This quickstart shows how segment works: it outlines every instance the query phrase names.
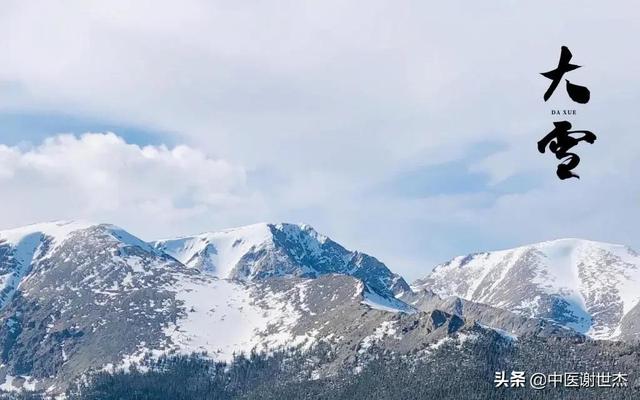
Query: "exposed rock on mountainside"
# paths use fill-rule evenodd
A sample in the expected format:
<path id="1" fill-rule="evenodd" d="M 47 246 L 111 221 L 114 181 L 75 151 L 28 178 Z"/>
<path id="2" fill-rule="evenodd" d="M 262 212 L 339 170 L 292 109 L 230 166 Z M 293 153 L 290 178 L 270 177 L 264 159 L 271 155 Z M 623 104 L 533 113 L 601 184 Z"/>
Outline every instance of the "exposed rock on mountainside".
<path id="1" fill-rule="evenodd" d="M 0 233 L 0 244 L 3 296 L 0 335 L 2 362 L 0 381 L 30 388 L 46 388 L 56 392 L 89 370 L 124 366 L 148 356 L 178 353 L 205 352 L 217 359 L 230 359 L 234 353 L 266 350 L 292 346 L 302 348 L 323 341 L 331 344 L 340 355 L 338 361 L 355 365 L 364 356 L 354 352 L 352 347 L 387 339 L 384 332 L 399 330 L 408 340 L 392 340 L 390 348 L 429 342 L 463 328 L 464 320 L 441 311 L 423 315 L 391 295 L 397 285 L 407 285 L 375 259 L 356 253 L 351 253 L 325 238 L 315 241 L 319 236 L 311 228 L 272 227 L 277 238 L 265 245 L 251 245 L 235 270 L 245 279 L 220 279 L 205 271 L 184 264 L 162 251 L 162 246 L 152 246 L 115 226 L 74 223 L 54 223 L 36 225 Z M 329 373 L 340 366 L 331 364 L 321 367 Z M 279 229 L 292 230 L 297 233 L 285 233 Z M 304 246 L 293 239 L 305 240 Z"/>
<path id="2" fill-rule="evenodd" d="M 529 337 L 584 341 L 583 332 L 596 337 L 634 338 L 638 331 L 638 255 L 623 247 L 576 240 L 550 242 L 501 252 L 458 258 L 437 268 L 429 278 L 416 283 L 414 290 L 374 257 L 348 250 L 305 225 L 264 224 L 177 239 L 148 243 L 113 225 L 72 222 L 41 224 L 0 232 L 0 346 L 1 352 L 0 389 L 29 388 L 60 392 L 88 371 L 119 368 L 163 355 L 201 353 L 217 360 L 231 360 L 235 354 L 294 348 L 302 352 L 326 345 L 330 361 L 308 365 L 316 378 L 360 371 L 382 353 L 423 358 L 432 354 L 432 349 L 445 342 L 494 338 L 510 343 Z"/>
<path id="3" fill-rule="evenodd" d="M 636 337 L 640 331 L 637 323 L 638 305 L 640 298 L 640 254 L 625 246 L 575 239 L 561 239 L 507 250 L 469 255 L 455 258 L 449 262 L 439 266 L 427 277 L 414 283 L 414 290 L 426 288 L 443 297 L 453 296 L 503 309 L 527 317 L 547 319 L 598 339 L 630 338 Z"/>
<path id="4" fill-rule="evenodd" d="M 393 273 L 382 263 L 373 257 L 363 253 L 350 251 L 325 236 L 318 233 L 308 225 L 280 224 L 258 224 L 250 226 L 170 240 L 164 240 L 153 243 L 156 248 L 174 257 L 186 265 L 200 269 L 220 278 L 254 281 L 276 276 L 283 277 L 309 277 L 313 278 L 326 274 L 335 273 L 353 276 L 365 282 L 372 291 L 384 296 L 391 296 L 411 289 L 401 276 Z"/>

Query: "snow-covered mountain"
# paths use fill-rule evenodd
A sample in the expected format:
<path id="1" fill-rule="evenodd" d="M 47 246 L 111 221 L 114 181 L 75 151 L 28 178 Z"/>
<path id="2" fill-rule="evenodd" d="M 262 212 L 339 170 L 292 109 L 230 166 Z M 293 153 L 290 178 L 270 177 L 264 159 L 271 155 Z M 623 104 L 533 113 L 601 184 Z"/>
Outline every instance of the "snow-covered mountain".
<path id="1" fill-rule="evenodd" d="M 459 318 L 441 311 L 435 320 L 392 296 L 397 280 L 382 263 L 360 253 L 351 253 L 307 227 L 288 225 L 256 226 L 210 235 L 219 239 L 233 233 L 274 230 L 270 236 L 235 235 L 226 250 L 221 239 L 214 242 L 218 254 L 246 246 L 234 266 L 243 279 L 220 279 L 207 271 L 183 263 L 163 251 L 163 246 L 153 246 L 113 225 L 72 222 L 33 225 L 0 232 L 0 282 L 2 289 L 0 340 L 0 389 L 19 387 L 60 390 L 87 371 L 128 365 L 145 357 L 179 353 L 206 352 L 211 357 L 223 360 L 231 358 L 234 353 L 313 345 L 322 341 L 330 343 L 353 363 L 365 354 L 353 357 L 353 344 L 362 342 L 384 324 L 392 323 L 400 329 L 423 317 L 432 322 L 422 324 L 427 330 L 412 340 L 425 342 L 462 329 L 466 324 Z M 336 263 L 334 269 L 329 264 L 332 256 Z M 342 358 L 335 362 L 348 362 Z"/>
<path id="2" fill-rule="evenodd" d="M 0 310 L 12 296 L 17 287 L 30 272 L 33 266 L 45 260 L 58 250 L 63 243 L 76 232 L 91 228 L 93 224 L 83 221 L 70 221 L 66 222 L 41 223 L 4 231 L 0 231 Z M 115 239 L 121 241 L 123 245 L 136 246 L 152 253 L 156 253 L 152 246 L 113 225 L 105 224 L 101 226 L 106 234 L 110 235 Z"/>
<path id="3" fill-rule="evenodd" d="M 0 231 L 0 389 L 45 388 L 57 393 L 88 371 L 122 367 L 145 358 L 169 354 L 205 353 L 211 358 L 227 360 L 239 352 L 264 351 L 293 347 L 304 350 L 329 345 L 332 359 L 312 367 L 315 376 L 331 375 L 337 371 L 357 370 L 374 358 L 376 349 L 405 354 L 429 354 L 429 348 L 458 335 L 469 338 L 482 336 L 492 342 L 528 336 L 584 340 L 583 336 L 566 326 L 597 336 L 629 338 L 638 331 L 637 276 L 638 255 L 623 247 L 583 241 L 557 241 L 506 251 L 459 258 L 437 268 L 429 278 L 416 284 L 415 291 L 374 257 L 347 249 L 306 225 L 265 224 L 148 243 L 115 226 L 82 222 L 56 222 Z"/>
<path id="4" fill-rule="evenodd" d="M 153 243 L 156 248 L 172 256 L 187 266 L 196 268 L 220 278 L 247 281 L 255 281 L 273 277 L 307 277 L 314 278 L 322 275 L 334 273 L 353 276 L 363 281 L 372 291 L 389 298 L 411 289 L 401 276 L 393 273 L 382 263 L 373 257 L 363 253 L 350 251 L 306 225 L 284 224 L 269 224 L 263 223 L 219 232 L 205 233 L 199 235 L 158 241 Z"/>
<path id="5" fill-rule="evenodd" d="M 503 309 L 528 317 L 548 319 L 598 339 L 636 339 L 640 331 L 637 321 L 640 314 L 640 255 L 626 246 L 576 239 L 562 239 L 519 247 L 514 249 L 461 256 L 436 267 L 428 277 L 415 282 L 411 287 L 415 290 L 427 288 L 442 297 L 454 296 Z"/>

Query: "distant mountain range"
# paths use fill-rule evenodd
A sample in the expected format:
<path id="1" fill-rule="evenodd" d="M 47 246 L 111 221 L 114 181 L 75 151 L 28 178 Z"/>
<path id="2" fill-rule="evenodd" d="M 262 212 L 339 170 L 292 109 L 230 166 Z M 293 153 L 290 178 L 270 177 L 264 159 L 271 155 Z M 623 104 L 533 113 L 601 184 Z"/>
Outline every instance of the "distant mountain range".
<path id="1" fill-rule="evenodd" d="M 640 311 L 640 256 L 627 247 L 574 239 L 557 240 L 514 249 L 459 257 L 435 268 L 432 274 L 409 285 L 375 257 L 345 248 L 307 225 L 263 224 L 148 243 L 113 225 L 77 222 L 56 222 L 0 231 L 0 346 L 1 352 L 0 390 L 39 389 L 58 394 L 87 372 L 120 368 L 160 355 L 205 352 L 210 358 L 226 360 L 241 352 L 266 352 L 284 348 L 309 349 L 321 343 L 330 346 L 336 356 L 329 362 L 313 366 L 319 378 L 347 369 L 356 372 L 371 360 L 376 349 L 399 354 L 421 354 L 444 340 L 460 340 L 488 335 L 509 342 L 523 337 L 636 341 L 640 332 L 638 315 Z"/>
<path id="2" fill-rule="evenodd" d="M 637 321 L 640 316 L 640 254 L 626 246 L 576 239 L 561 239 L 500 251 L 475 254 L 455 258 L 447 263 L 437 266 L 429 276 L 413 283 L 414 290 L 428 289 L 443 297 L 454 296 L 514 312 L 525 317 L 545 318 L 597 339 L 636 339 L 640 331 Z"/>

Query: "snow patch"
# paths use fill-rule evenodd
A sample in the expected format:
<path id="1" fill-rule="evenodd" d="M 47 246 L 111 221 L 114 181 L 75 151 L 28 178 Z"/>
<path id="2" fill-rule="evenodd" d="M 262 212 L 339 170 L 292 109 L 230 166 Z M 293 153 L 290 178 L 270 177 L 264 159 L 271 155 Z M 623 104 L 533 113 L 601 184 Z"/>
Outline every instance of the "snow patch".
<path id="1" fill-rule="evenodd" d="M 162 250 L 187 266 L 200 269 L 220 278 L 228 278 L 242 257 L 253 249 L 268 245 L 271 241 L 272 235 L 268 224 L 261 223 L 240 228 L 230 229 L 218 232 L 206 233 L 194 236 L 175 239 L 161 240 L 155 243 L 155 247 Z"/>
<path id="2" fill-rule="evenodd" d="M 0 390 L 7 392 L 19 392 L 23 390 L 30 391 L 35 391 L 36 389 L 37 380 L 36 380 L 30 376 L 18 376 L 18 377 L 7 374 L 4 381 L 0 386 Z"/>
<path id="3" fill-rule="evenodd" d="M 269 293 L 257 303 L 252 292 L 255 288 L 250 284 L 207 277 L 197 277 L 177 283 L 175 287 L 178 301 L 182 302 L 187 313 L 175 324 L 164 330 L 180 353 L 207 352 L 212 358 L 229 361 L 236 354 L 243 353 L 247 354 L 253 350 L 262 351 L 289 346 L 296 346 L 313 342 L 315 335 L 312 331 L 297 337 L 292 337 L 291 330 L 299 318 L 299 314 L 293 305 L 285 299 L 283 293 Z M 293 290 L 300 290 L 296 286 Z"/>
<path id="4" fill-rule="evenodd" d="M 365 291 L 363 295 L 363 299 L 360 303 L 375 309 L 390 312 L 396 313 L 401 312 L 410 314 L 415 313 L 415 310 L 403 302 L 394 298 L 389 298 L 381 296 L 374 292 Z"/>

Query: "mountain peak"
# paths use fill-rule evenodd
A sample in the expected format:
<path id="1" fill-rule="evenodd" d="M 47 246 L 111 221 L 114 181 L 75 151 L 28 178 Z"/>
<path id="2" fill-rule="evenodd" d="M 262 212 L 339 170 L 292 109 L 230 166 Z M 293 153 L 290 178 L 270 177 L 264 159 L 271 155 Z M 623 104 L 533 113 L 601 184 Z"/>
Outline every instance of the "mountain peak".
<path id="1" fill-rule="evenodd" d="M 404 280 L 391 272 L 386 266 L 373 257 L 350 251 L 306 224 L 276 223 L 262 223 L 247 226 L 174 239 L 162 240 L 152 243 L 155 248 L 165 252 L 189 267 L 196 268 L 220 278 L 251 281 L 277 277 L 317 277 L 321 275 L 336 273 L 354 276 L 362 280 L 374 291 L 380 294 L 392 297 L 396 291 L 409 290 L 408 286 Z"/>
<path id="2" fill-rule="evenodd" d="M 435 266 L 433 272 L 454 265 L 460 268 L 464 267 L 472 260 L 499 254 L 523 253 L 534 250 L 539 251 L 546 254 L 550 257 L 555 257 L 561 254 L 567 254 L 575 252 L 580 252 L 597 249 L 605 251 L 637 254 L 634 250 L 625 245 L 579 238 L 560 238 L 551 240 L 522 245 L 513 248 L 467 254 L 457 256 L 449 261 Z"/>
<path id="3" fill-rule="evenodd" d="M 623 335 L 625 316 L 640 303 L 640 295 L 635 288 L 640 284 L 640 255 L 627 246 L 573 238 L 563 238 L 519 247 L 511 249 L 460 256 L 436 267 L 429 276 L 414 283 L 414 289 L 429 288 L 441 296 L 454 296 L 508 310 L 525 316 L 549 319 L 596 338 L 607 339 Z"/>
<path id="4" fill-rule="evenodd" d="M 307 247 L 318 250 L 318 246 L 327 242 L 328 238 L 320 234 L 307 224 L 278 223 L 269 223 L 263 222 L 244 226 L 200 233 L 196 235 L 161 240 L 151 243 L 156 247 L 166 252 L 189 267 L 194 267 L 213 274 L 221 278 L 239 278 L 232 272 L 243 257 L 250 252 L 268 248 L 277 248 L 277 242 L 288 241 L 304 241 Z"/>
<path id="5" fill-rule="evenodd" d="M 40 234 L 48 236 L 55 240 L 59 240 L 63 239 L 73 232 L 96 225 L 87 221 L 67 221 L 59 220 L 61 221 L 56 221 L 41 223 L 37 223 L 0 231 L 0 240 L 5 239 L 8 243 L 16 244 L 21 241 L 24 237 L 35 234 Z"/>
<path id="6" fill-rule="evenodd" d="M 110 235 L 115 240 L 126 246 L 136 246 L 148 251 L 156 252 L 152 246 L 121 228 L 115 225 L 106 223 L 97 223 L 84 220 L 61 220 L 49 222 L 32 224 L 24 226 L 0 231 L 0 245 L 7 245 L 15 248 L 15 252 L 17 259 L 28 263 L 35 254 L 42 243 L 46 242 L 49 251 L 54 250 L 63 244 L 68 238 L 77 233 L 83 231 L 92 231 Z"/>
<path id="7" fill-rule="evenodd" d="M 576 248 L 588 246 L 594 247 L 607 248 L 629 248 L 625 245 L 607 242 L 597 241 L 589 239 L 570 237 L 560 238 L 539 242 L 526 245 L 519 247 L 535 247 L 539 248 L 546 247 L 567 247 Z"/>

